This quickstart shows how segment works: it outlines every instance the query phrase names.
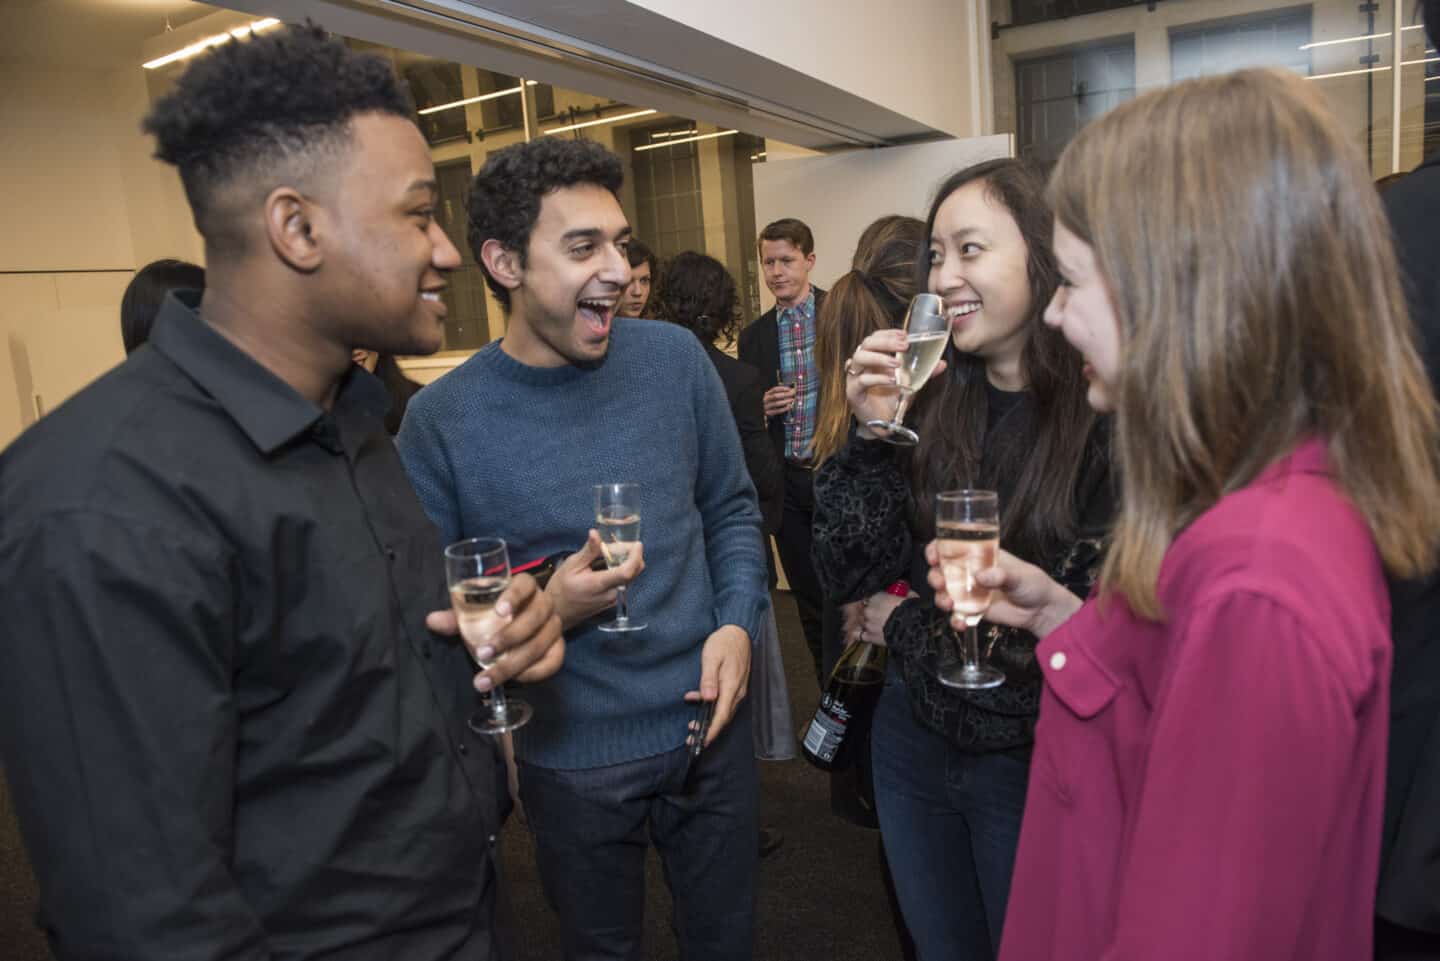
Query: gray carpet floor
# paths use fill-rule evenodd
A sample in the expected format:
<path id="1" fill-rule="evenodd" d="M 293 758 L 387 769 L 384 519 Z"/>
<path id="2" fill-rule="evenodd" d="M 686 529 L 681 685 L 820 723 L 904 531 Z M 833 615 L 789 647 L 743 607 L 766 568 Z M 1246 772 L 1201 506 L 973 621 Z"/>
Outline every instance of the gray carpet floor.
<path id="1" fill-rule="evenodd" d="M 881 877 L 877 835 L 831 816 L 828 777 L 799 760 L 761 763 L 762 822 L 785 835 L 784 845 L 762 863 L 756 961 L 823 958 L 833 961 L 900 961 L 900 951 Z M 50 961 L 50 955 L 35 925 L 35 883 L 18 834 L 6 787 L 0 777 L 0 957 L 7 961 Z M 502 845 L 517 961 L 554 961 L 560 957 L 557 922 L 541 891 L 531 841 L 524 825 L 513 820 L 505 829 Z M 801 732 L 819 697 L 792 600 L 784 593 L 776 595 L 776 610 L 797 730 Z M 647 878 L 645 957 L 654 961 L 679 958 L 669 921 L 669 900 L 660 867 L 652 852 Z"/>

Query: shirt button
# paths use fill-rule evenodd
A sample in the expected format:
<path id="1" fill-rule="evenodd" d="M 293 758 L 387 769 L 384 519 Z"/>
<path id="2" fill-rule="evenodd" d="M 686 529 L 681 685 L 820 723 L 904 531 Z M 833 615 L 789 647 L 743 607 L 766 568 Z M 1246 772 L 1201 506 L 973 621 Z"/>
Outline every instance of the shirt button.
<path id="1" fill-rule="evenodd" d="M 459 753 L 463 756 L 468 756 L 468 746 L 464 742 L 460 742 L 457 747 Z"/>
<path id="2" fill-rule="evenodd" d="M 487 843 L 493 847 L 497 841 L 497 835 L 492 834 L 487 837 Z"/>
<path id="3" fill-rule="evenodd" d="M 1055 671 L 1063 670 L 1067 662 L 1067 655 L 1063 652 L 1057 651 L 1051 655 L 1049 662 L 1050 668 Z"/>

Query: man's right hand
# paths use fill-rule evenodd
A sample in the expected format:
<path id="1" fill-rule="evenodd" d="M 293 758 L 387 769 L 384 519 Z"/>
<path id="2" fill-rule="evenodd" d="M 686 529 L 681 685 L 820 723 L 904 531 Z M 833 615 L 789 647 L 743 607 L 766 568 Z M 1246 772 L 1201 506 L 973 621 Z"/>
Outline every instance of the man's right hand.
<path id="1" fill-rule="evenodd" d="M 597 571 L 591 569 L 591 565 L 603 556 L 599 534 L 592 528 L 582 549 L 566 558 L 551 576 L 545 591 L 551 597 L 564 629 L 569 630 L 600 613 L 616 606 L 616 587 L 632 583 L 644 569 L 643 546 L 636 542 L 624 564 L 617 568 Z"/>
<path id="2" fill-rule="evenodd" d="M 796 393 L 795 388 L 781 384 L 767 390 L 763 397 L 764 413 L 767 418 L 784 415 L 792 409 L 795 403 Z"/>

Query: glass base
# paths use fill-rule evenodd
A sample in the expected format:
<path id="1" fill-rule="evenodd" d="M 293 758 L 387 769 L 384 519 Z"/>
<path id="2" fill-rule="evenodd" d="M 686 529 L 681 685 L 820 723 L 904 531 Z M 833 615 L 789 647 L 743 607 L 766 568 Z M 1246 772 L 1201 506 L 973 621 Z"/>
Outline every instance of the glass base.
<path id="1" fill-rule="evenodd" d="M 497 736 L 518 729 L 529 721 L 533 716 L 533 709 L 524 701 L 511 698 L 507 698 L 503 713 L 497 713 L 493 708 L 479 711 L 468 720 L 467 725 L 474 733 L 485 736 Z"/>
<path id="2" fill-rule="evenodd" d="M 637 631 L 645 629 L 647 625 L 629 618 L 623 619 L 618 618 L 610 622 L 599 625 L 598 629 L 603 632 L 612 633 L 620 633 Z"/>
<path id="3" fill-rule="evenodd" d="M 937 677 L 941 683 L 949 687 L 968 690 L 990 689 L 1003 685 L 1006 679 L 1004 673 L 997 669 L 983 664 L 970 669 L 961 663 L 955 663 L 937 671 Z"/>
<path id="4" fill-rule="evenodd" d="M 873 430 L 886 432 L 881 434 L 878 438 L 893 445 L 900 446 L 914 446 L 918 444 L 919 438 L 918 434 L 901 424 L 895 422 L 877 419 L 867 422 L 866 426 Z"/>

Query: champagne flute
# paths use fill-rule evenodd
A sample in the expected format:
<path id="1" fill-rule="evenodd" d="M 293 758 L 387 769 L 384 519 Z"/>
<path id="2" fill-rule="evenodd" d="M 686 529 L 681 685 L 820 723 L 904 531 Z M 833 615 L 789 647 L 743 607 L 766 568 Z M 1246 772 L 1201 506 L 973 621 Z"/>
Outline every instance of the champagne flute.
<path id="1" fill-rule="evenodd" d="M 903 420 L 914 394 L 923 387 L 943 355 L 950 333 L 941 298 L 932 293 L 919 293 L 911 299 L 904 324 L 908 345 L 899 368 L 895 371 L 896 385 L 899 389 L 896 410 L 892 420 L 875 419 L 867 422 L 866 426 L 881 433 L 881 439 L 898 446 L 915 446 L 919 440 L 918 434 L 903 425 Z"/>
<path id="2" fill-rule="evenodd" d="M 1005 674 L 992 666 L 982 664 L 979 649 L 978 625 L 990 604 L 993 591 L 977 584 L 974 579 L 979 572 L 994 566 L 998 547 L 999 521 L 998 496 L 994 491 L 958 490 L 937 494 L 935 511 L 937 547 L 947 592 L 954 603 L 954 612 L 965 620 L 966 628 L 959 644 L 960 663 L 939 668 L 938 679 L 947 686 L 963 689 L 988 689 L 1004 684 Z"/>
<path id="3" fill-rule="evenodd" d="M 494 612 L 495 605 L 510 582 L 511 570 L 506 542 L 500 538 L 484 537 L 463 540 L 447 546 L 444 551 L 447 581 L 453 607 L 456 613 L 464 646 L 481 669 L 488 669 L 492 664 L 480 660 L 476 653 L 478 648 L 486 646 L 505 625 Z M 467 725 L 478 734 L 494 736 L 518 729 L 532 718 L 534 712 L 528 703 L 517 699 L 508 700 L 502 685 L 495 685 L 484 704 L 470 719 Z"/>
<path id="4" fill-rule="evenodd" d="M 607 566 L 612 570 L 624 564 L 640 538 L 640 486 L 633 483 L 595 485 L 595 516 L 603 553 Z M 617 587 L 617 615 L 613 621 L 599 625 L 600 631 L 615 633 L 645 630 L 646 624 L 632 621 L 628 614 L 626 585 L 620 583 Z"/>

